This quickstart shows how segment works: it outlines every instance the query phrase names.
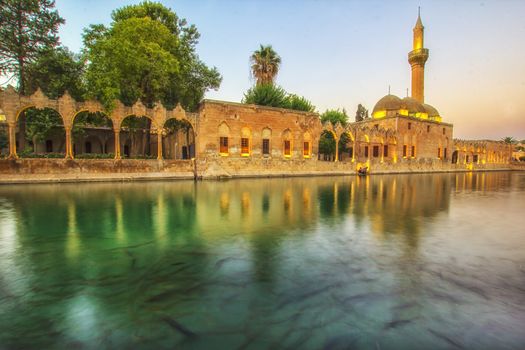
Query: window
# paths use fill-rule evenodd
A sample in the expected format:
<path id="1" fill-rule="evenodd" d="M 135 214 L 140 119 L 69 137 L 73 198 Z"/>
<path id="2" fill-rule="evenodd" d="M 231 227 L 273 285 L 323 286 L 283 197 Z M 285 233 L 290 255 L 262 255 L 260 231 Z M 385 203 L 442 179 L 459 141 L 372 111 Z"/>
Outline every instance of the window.
<path id="1" fill-rule="evenodd" d="M 249 155 L 249 139 L 247 138 L 241 138 L 241 155 L 245 156 Z"/>
<path id="2" fill-rule="evenodd" d="M 383 155 L 384 157 L 388 157 L 388 145 L 384 145 L 383 151 Z"/>
<path id="3" fill-rule="evenodd" d="M 263 139 L 262 142 L 262 149 L 263 155 L 269 155 L 270 153 L 270 140 L 268 139 Z"/>
<path id="4" fill-rule="evenodd" d="M 403 157 L 407 157 L 407 145 L 403 145 Z"/>
<path id="5" fill-rule="evenodd" d="M 473 161 L 474 163 L 478 163 L 478 155 L 473 155 Z"/>
<path id="6" fill-rule="evenodd" d="M 349 156 L 350 158 L 354 158 L 354 152 L 353 147 L 349 147 Z"/>
<path id="7" fill-rule="evenodd" d="M 430 125 L 428 125 L 427 128 L 427 132 L 430 132 Z"/>
<path id="8" fill-rule="evenodd" d="M 303 147 L 303 155 L 305 158 L 309 158 L 310 156 L 310 146 L 309 142 L 304 142 Z"/>
<path id="9" fill-rule="evenodd" d="M 442 131 L 443 135 L 445 135 L 446 130 L 444 127 Z"/>
<path id="10" fill-rule="evenodd" d="M 444 148 L 444 158 L 446 161 L 447 157 L 447 148 Z"/>
<path id="11" fill-rule="evenodd" d="M 188 151 L 188 147 L 186 146 L 182 146 L 182 159 L 189 159 Z"/>
<path id="12" fill-rule="evenodd" d="M 52 140 L 46 140 L 46 152 L 53 152 L 53 144 Z"/>
<path id="13" fill-rule="evenodd" d="M 228 146 L 228 137 L 220 137 L 220 153 L 224 155 L 227 155 L 229 151 Z"/>
<path id="14" fill-rule="evenodd" d="M 375 158 L 379 157 L 379 146 L 375 145 L 374 147 L 373 145 L 373 157 Z"/>
<path id="15" fill-rule="evenodd" d="M 469 155 L 466 155 L 466 163 L 469 163 Z"/>
<path id="16" fill-rule="evenodd" d="M 364 151 L 365 154 L 363 155 L 366 157 L 370 156 L 369 155 L 369 150 L 368 146 L 365 146 Z"/>
<path id="17" fill-rule="evenodd" d="M 415 145 L 411 146 L 411 157 L 415 157 L 415 146 L 413 146 Z"/>
<path id="18" fill-rule="evenodd" d="M 440 160 L 441 158 L 441 148 L 438 148 L 437 156 Z"/>
<path id="19" fill-rule="evenodd" d="M 291 155 L 291 144 L 290 140 L 285 140 L 284 143 L 284 153 L 285 157 L 290 157 Z"/>
<path id="20" fill-rule="evenodd" d="M 91 142 L 87 141 L 86 143 L 85 141 L 85 153 L 92 153 L 92 147 Z"/>
<path id="21" fill-rule="evenodd" d="M 408 125 L 408 130 L 411 130 L 411 122 L 409 122 Z"/>

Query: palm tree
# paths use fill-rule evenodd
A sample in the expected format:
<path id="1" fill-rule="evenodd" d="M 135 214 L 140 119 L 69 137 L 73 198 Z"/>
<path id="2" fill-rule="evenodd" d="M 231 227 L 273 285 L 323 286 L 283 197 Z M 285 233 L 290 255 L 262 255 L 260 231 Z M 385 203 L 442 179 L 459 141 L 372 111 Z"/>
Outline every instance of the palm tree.
<path id="1" fill-rule="evenodd" d="M 506 137 L 505 137 L 500 140 L 504 142 L 507 144 L 513 144 L 517 143 L 517 140 L 512 137 L 508 137 L 510 136 Z"/>
<path id="2" fill-rule="evenodd" d="M 251 70 L 253 75 L 256 79 L 256 85 L 267 84 L 273 84 L 275 78 L 278 72 L 281 61 L 280 57 L 273 49 L 271 45 L 266 46 L 260 45 L 259 50 L 254 51 L 250 58 L 251 64 Z"/>

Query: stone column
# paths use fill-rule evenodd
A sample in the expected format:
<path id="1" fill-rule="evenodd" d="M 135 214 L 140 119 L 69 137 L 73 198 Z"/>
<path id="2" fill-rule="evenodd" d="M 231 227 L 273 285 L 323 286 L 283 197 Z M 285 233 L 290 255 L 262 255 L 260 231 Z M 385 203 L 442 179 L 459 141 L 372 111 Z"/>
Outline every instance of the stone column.
<path id="1" fill-rule="evenodd" d="M 382 164 L 384 161 L 384 145 L 385 147 L 384 143 L 381 143 L 380 146 L 380 151 L 379 149 L 381 156 L 381 160 L 380 160 Z"/>
<path id="2" fill-rule="evenodd" d="M 352 162 L 355 162 L 356 158 L 355 156 L 357 151 L 357 147 L 356 149 L 357 144 L 355 138 L 353 142 L 352 157 Z"/>
<path id="3" fill-rule="evenodd" d="M 114 129 L 115 153 L 114 159 L 118 160 L 121 159 L 120 146 L 120 129 Z"/>
<path id="4" fill-rule="evenodd" d="M 334 162 L 338 162 L 339 160 L 339 138 L 335 137 L 336 146 L 335 149 L 335 157 Z"/>
<path id="5" fill-rule="evenodd" d="M 16 159 L 18 158 L 16 148 L 16 122 L 9 122 L 8 125 L 8 130 L 9 150 L 9 154 L 8 158 L 11 159 Z"/>
<path id="6" fill-rule="evenodd" d="M 71 128 L 70 126 L 66 126 L 65 128 L 66 138 L 65 157 L 67 159 L 72 159 L 74 158 L 72 148 L 72 141 Z"/>
<path id="7" fill-rule="evenodd" d="M 163 139 L 161 130 L 158 130 L 157 135 L 157 160 L 161 160 L 163 159 L 162 148 L 162 139 Z M 189 153 L 189 148 L 188 151 Z"/>

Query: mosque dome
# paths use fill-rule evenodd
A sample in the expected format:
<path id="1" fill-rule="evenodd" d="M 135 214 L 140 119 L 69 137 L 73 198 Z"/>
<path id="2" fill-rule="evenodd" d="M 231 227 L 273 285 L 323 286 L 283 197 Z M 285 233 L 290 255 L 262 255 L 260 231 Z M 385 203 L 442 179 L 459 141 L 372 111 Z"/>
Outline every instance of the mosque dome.
<path id="1" fill-rule="evenodd" d="M 406 97 L 402 99 L 402 108 L 408 110 L 409 115 L 410 114 L 427 113 L 427 112 L 424 106 L 420 102 L 413 98 L 409 97 Z"/>
<path id="2" fill-rule="evenodd" d="M 402 100 L 398 97 L 394 95 L 388 94 L 379 100 L 375 105 L 372 112 L 372 115 L 375 116 L 379 113 L 383 113 L 387 111 L 388 110 L 398 110 L 401 108 Z"/>
<path id="3" fill-rule="evenodd" d="M 438 117 L 440 116 L 439 111 L 438 113 L 437 109 L 432 106 L 428 104 L 423 104 L 424 107 L 429 117 L 429 118 Z"/>

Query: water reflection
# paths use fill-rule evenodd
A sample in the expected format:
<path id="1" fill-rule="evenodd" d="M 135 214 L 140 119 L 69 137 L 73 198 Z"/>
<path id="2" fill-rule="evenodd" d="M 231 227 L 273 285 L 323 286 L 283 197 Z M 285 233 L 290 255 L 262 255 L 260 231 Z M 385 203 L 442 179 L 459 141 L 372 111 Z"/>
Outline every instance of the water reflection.
<path id="1" fill-rule="evenodd" d="M 500 172 L 427 175 L 239 180 L 223 182 L 181 182 L 165 183 L 16 186 L 0 187 L 0 343 L 8 347 L 194 347 L 294 347 L 415 348 L 431 345 L 435 348 L 462 347 L 487 347 L 504 344 L 508 348 L 519 348 L 525 341 L 521 331 L 525 321 L 523 272 L 525 241 L 520 228 L 525 224 L 519 208 L 523 205 L 525 174 Z"/>

